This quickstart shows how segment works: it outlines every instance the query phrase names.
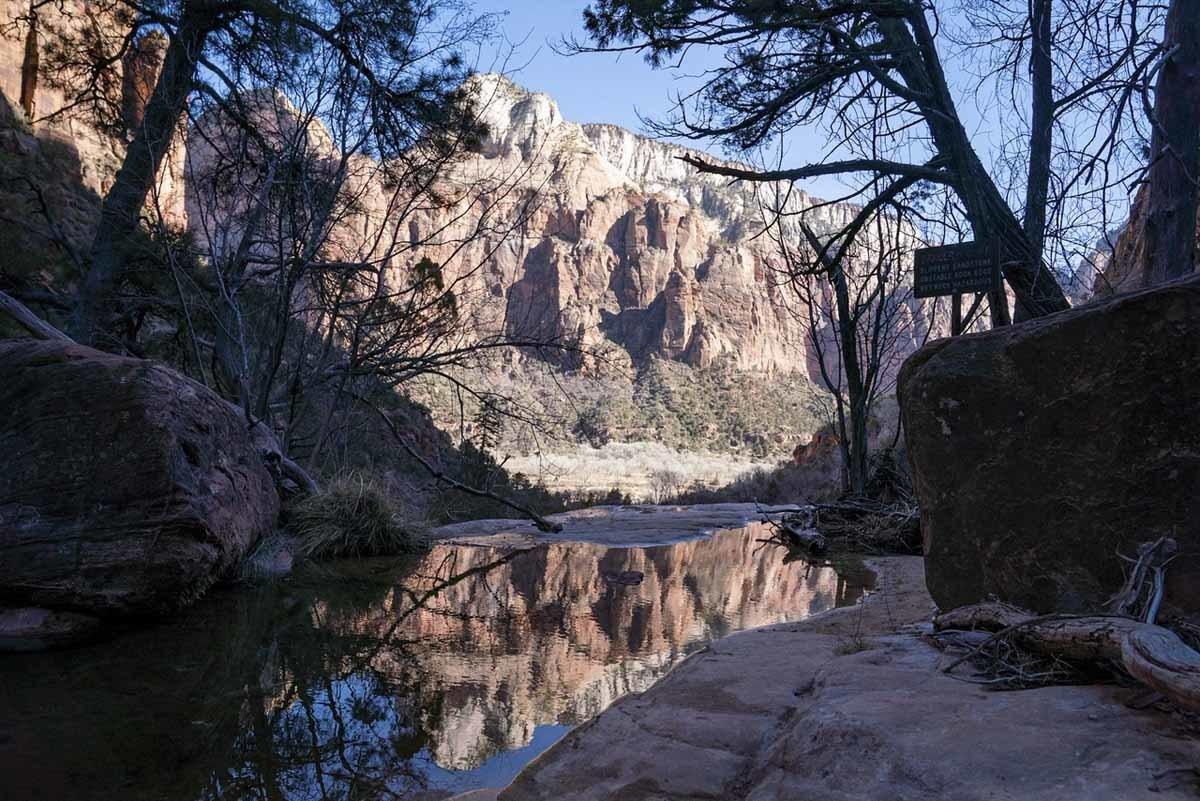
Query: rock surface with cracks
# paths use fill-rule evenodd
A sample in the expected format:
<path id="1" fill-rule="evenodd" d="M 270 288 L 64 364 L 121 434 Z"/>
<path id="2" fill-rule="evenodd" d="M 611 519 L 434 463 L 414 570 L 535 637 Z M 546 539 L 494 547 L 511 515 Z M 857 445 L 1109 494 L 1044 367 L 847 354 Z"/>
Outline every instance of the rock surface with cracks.
<path id="1" fill-rule="evenodd" d="M 1163 614 L 1200 612 L 1200 537 L 1195 522 L 1200 512 L 1200 326 L 1200 277 L 1195 276 L 1009 327 L 930 343 L 904 363 L 897 387 L 915 491 L 919 502 L 930 593 L 945 610 L 993 598 L 1037 612 L 1093 613 L 1101 609 L 1126 578 L 1127 558 L 1137 555 L 1139 545 L 1165 537 L 1175 538 L 1179 550 L 1167 573 Z"/>

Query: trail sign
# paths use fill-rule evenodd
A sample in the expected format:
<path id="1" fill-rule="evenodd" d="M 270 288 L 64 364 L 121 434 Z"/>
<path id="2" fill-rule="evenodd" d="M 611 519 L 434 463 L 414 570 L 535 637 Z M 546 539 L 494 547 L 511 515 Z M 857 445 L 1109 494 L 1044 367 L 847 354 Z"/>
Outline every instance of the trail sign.
<path id="1" fill-rule="evenodd" d="M 998 240 L 978 242 L 972 241 L 950 245 L 917 249 L 914 254 L 914 295 L 918 298 L 924 298 L 971 293 L 985 293 L 1000 287 L 1000 250 Z"/>

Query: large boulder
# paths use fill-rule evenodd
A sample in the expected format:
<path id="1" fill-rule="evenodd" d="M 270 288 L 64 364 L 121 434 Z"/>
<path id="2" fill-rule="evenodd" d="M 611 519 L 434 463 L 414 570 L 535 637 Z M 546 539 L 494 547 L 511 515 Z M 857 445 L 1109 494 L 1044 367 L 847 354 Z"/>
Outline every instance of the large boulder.
<path id="1" fill-rule="evenodd" d="M 993 596 L 1038 611 L 1096 611 L 1122 586 L 1126 564 L 1119 555 L 1135 555 L 1138 544 L 1165 536 L 1176 537 L 1183 553 L 1168 569 L 1167 603 L 1186 613 L 1200 609 L 1200 279 L 1191 278 L 1007 328 L 934 342 L 911 357 L 901 371 L 898 389 L 916 493 L 920 501 L 929 591 L 943 609 Z"/>
<path id="2" fill-rule="evenodd" d="M 274 480 L 235 409 L 206 388 L 154 362 L 111 355 L 70 343 L 9 340 L 0 344 L 0 606 L 68 610 L 101 618 L 168 615 L 191 602 L 234 567 L 262 535 L 274 527 L 280 506 Z"/>

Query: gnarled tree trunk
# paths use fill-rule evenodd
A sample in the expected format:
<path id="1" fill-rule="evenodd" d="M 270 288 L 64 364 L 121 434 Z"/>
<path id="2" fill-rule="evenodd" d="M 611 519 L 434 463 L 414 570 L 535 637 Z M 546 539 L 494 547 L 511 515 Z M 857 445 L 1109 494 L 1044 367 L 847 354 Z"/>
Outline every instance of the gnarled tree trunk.
<path id="1" fill-rule="evenodd" d="M 1069 308 L 1069 303 L 1050 269 L 1034 256 L 1022 227 L 977 155 L 961 122 L 938 58 L 932 35 L 925 23 L 923 10 L 916 10 L 910 18 L 914 33 L 898 18 L 880 17 L 878 26 L 888 48 L 896 53 L 896 67 L 908 87 L 918 93 L 918 104 L 927 123 L 938 153 L 955 175 L 952 185 L 963 204 L 976 237 L 999 239 L 1006 253 L 1020 257 L 1004 264 L 1004 275 L 1016 294 L 1018 317 L 1036 317 Z M 1005 325 L 1009 320 L 1007 301 L 1001 292 L 993 292 L 991 298 L 993 325 Z"/>
<path id="2" fill-rule="evenodd" d="M 1110 660 L 1120 665 L 1133 677 L 1189 710 L 1200 711 L 1200 654 L 1190 648 L 1174 633 L 1163 627 L 1116 615 L 1079 616 L 1067 615 L 1037 616 L 1015 607 L 994 602 L 963 607 L 944 613 L 935 619 L 935 629 L 990 630 L 1012 637 L 1019 646 L 1036 653 L 1082 662 Z"/>
<path id="3" fill-rule="evenodd" d="M 1144 264 L 1142 268 L 1146 286 L 1188 275 L 1194 270 L 1197 208 L 1200 201 L 1200 0 L 1173 0 L 1166 19 L 1164 45 L 1167 55 L 1157 79 L 1144 234 Z"/>
<path id="4" fill-rule="evenodd" d="M 19 103 L 27 119 L 33 120 L 36 109 L 36 93 L 38 84 L 39 56 L 38 29 L 38 18 L 36 9 L 31 4 L 29 25 L 24 44 L 24 51 L 21 69 L 21 79 Z"/>
<path id="5" fill-rule="evenodd" d="M 119 348 L 123 340 L 119 332 L 120 311 L 116 306 L 114 295 L 121 281 L 131 239 L 139 227 L 140 214 L 163 161 L 169 150 L 192 88 L 199 58 L 214 23 L 212 13 L 187 2 L 180 23 L 170 41 L 159 78 L 112 186 L 104 199 L 99 224 L 92 246 L 89 270 L 82 283 L 73 323 L 74 334 L 80 342 L 98 347 Z"/>

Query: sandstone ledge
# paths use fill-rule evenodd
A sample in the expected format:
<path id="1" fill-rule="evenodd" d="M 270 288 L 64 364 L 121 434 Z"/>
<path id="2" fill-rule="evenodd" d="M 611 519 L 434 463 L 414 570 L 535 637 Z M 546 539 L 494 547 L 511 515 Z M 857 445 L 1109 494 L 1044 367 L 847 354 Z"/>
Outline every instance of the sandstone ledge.
<path id="1" fill-rule="evenodd" d="M 626 697 L 590 723 L 578 728 L 527 768 L 498 797 L 500 801 L 743 799 L 751 801 L 849 801 L 853 799 L 912 799 L 1044 801 L 1195 798 L 1200 744 L 1176 730 L 1182 725 L 1168 715 L 1125 707 L 1129 691 L 1107 686 L 1057 687 L 1019 692 L 991 692 L 938 672 L 941 653 L 921 640 L 916 624 L 926 622 L 932 610 L 919 557 L 896 557 L 876 561 L 880 589 L 864 606 L 839 610 L 805 621 L 738 633 L 696 654 L 644 694 Z M 866 638 L 867 650 L 846 653 L 856 630 Z"/>
<path id="2" fill-rule="evenodd" d="M 431 532 L 434 539 L 460 545 L 485 545 L 489 547 L 527 547 L 539 544 L 559 542 L 584 542 L 615 547 L 648 547 L 703 537 L 719 530 L 737 528 L 760 519 L 763 514 L 775 515 L 800 508 L 794 505 L 761 506 L 751 503 L 717 503 L 685 506 L 664 505 L 595 506 L 550 516 L 548 520 L 562 524 L 563 530 L 557 533 L 542 533 L 529 521 L 505 519 L 476 520 L 442 526 Z"/>

